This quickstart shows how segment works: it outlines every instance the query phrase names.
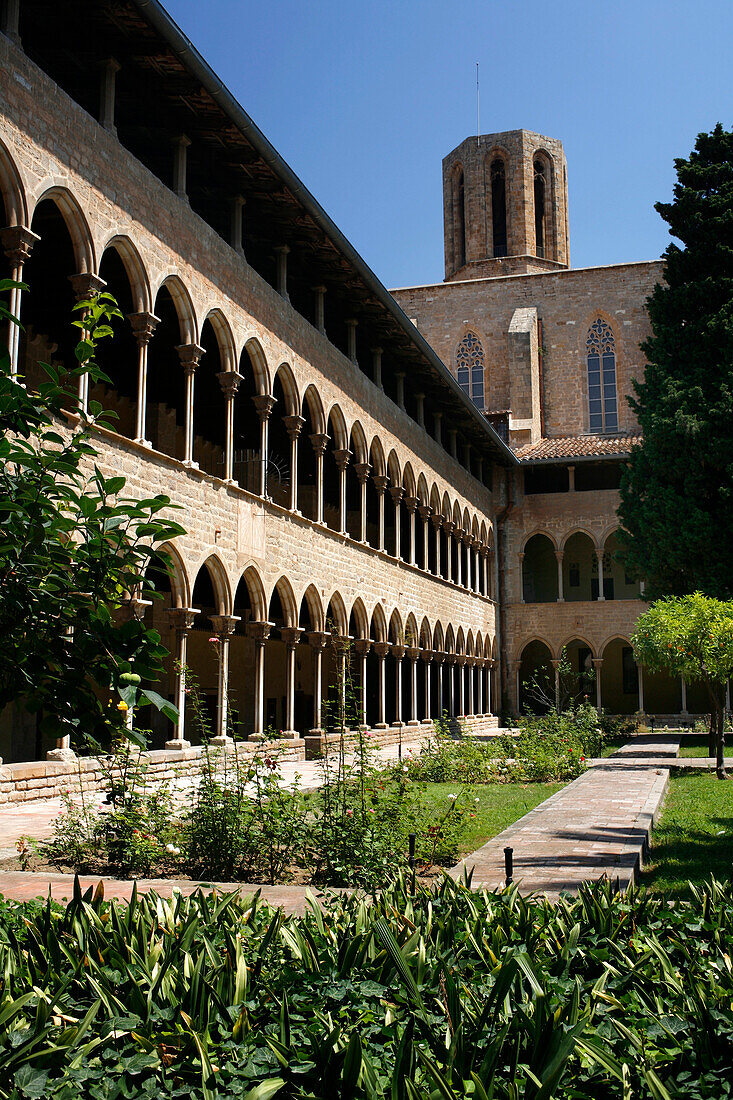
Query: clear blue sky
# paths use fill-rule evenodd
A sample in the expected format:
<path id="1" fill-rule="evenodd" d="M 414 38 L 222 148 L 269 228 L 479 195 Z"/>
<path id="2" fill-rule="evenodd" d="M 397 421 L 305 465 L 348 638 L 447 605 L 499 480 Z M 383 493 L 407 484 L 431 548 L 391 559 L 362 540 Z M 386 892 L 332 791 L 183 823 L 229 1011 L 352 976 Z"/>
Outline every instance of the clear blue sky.
<path id="1" fill-rule="evenodd" d="M 326 0 L 163 0 L 173 18 L 387 286 L 440 281 L 443 276 L 441 160 L 476 127 L 475 62 L 480 61 L 481 133 L 526 128 L 562 140 L 567 157 L 570 198 L 571 260 L 575 267 L 658 257 L 669 242 L 666 226 L 652 208 L 655 201 L 669 198 L 674 180 L 673 157 L 688 155 L 698 132 L 733 122 L 733 3 L 729 0 Z"/>

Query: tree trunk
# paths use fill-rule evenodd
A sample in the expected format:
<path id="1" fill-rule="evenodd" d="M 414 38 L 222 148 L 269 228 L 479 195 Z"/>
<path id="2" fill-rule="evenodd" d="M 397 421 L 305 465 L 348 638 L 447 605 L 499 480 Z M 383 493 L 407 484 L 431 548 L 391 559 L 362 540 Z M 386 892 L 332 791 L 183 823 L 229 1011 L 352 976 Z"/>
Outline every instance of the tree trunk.
<path id="1" fill-rule="evenodd" d="M 719 705 L 717 717 L 716 746 L 716 774 L 719 779 L 728 779 L 724 764 L 724 748 L 725 744 L 724 721 L 724 709 L 723 705 Z"/>
<path id="2" fill-rule="evenodd" d="M 710 724 L 708 734 L 708 756 L 711 758 L 716 756 L 717 734 L 717 730 L 716 711 L 714 707 L 711 707 Z"/>

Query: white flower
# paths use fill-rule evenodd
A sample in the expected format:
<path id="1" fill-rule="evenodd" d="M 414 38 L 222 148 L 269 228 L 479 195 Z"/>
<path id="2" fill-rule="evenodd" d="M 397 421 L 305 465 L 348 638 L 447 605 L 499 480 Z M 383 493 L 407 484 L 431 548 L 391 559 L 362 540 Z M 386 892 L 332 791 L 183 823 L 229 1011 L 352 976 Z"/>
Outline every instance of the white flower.
<path id="1" fill-rule="evenodd" d="M 452 794 L 448 794 L 447 798 L 448 797 L 451 800 L 456 800 L 458 796 L 454 793 Z"/>
<path id="2" fill-rule="evenodd" d="M 409 770 L 408 766 L 404 765 L 403 766 L 402 768 L 403 772 L 408 772 Z"/>
<path id="3" fill-rule="evenodd" d="M 479 797 L 477 797 L 473 800 L 477 803 L 480 801 Z"/>
<path id="4" fill-rule="evenodd" d="M 174 847 L 173 850 L 173 854 L 175 855 L 179 855 L 180 853 L 180 848 L 178 847 Z"/>
<path id="5" fill-rule="evenodd" d="M 172 854 L 176 852 L 175 846 L 171 843 L 170 843 L 166 845 L 166 850 L 167 852 Z"/>

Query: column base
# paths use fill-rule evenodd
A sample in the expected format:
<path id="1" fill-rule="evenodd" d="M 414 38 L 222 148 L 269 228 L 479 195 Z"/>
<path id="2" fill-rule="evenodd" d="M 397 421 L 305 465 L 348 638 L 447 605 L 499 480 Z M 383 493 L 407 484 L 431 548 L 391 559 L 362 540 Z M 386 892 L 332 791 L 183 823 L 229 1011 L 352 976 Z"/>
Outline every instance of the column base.
<path id="1" fill-rule="evenodd" d="M 252 733 L 248 735 L 247 739 L 249 742 L 260 743 L 264 742 L 265 738 L 264 734 L 258 733 Z"/>
<path id="2" fill-rule="evenodd" d="M 170 751 L 173 750 L 180 751 L 191 747 L 191 743 L 189 741 L 182 739 L 176 739 L 165 742 L 165 749 Z"/>
<path id="3" fill-rule="evenodd" d="M 183 460 L 182 464 L 185 468 L 189 469 L 198 470 L 200 464 L 192 460 Z"/>
<path id="4" fill-rule="evenodd" d="M 136 444 L 152 449 L 153 445 L 151 441 L 141 437 L 137 437 L 133 440 Z"/>
<path id="5" fill-rule="evenodd" d="M 405 723 L 406 726 L 411 727 L 415 727 L 419 725 L 421 723 L 416 719 L 410 719 L 409 721 Z"/>
<path id="6" fill-rule="evenodd" d="M 225 734 L 220 736 L 216 736 L 210 739 L 210 744 L 217 747 L 224 747 L 233 744 L 233 739 Z"/>
<path id="7" fill-rule="evenodd" d="M 372 727 L 372 729 L 379 730 L 385 730 L 389 728 L 387 723 L 375 723 Z"/>
<path id="8" fill-rule="evenodd" d="M 297 739 L 300 737 L 300 733 L 295 730 L 282 730 L 281 735 L 282 739 Z"/>
<path id="9" fill-rule="evenodd" d="M 73 749 L 69 748 L 56 748 L 46 752 L 46 760 L 54 762 L 59 762 L 63 763 L 77 761 L 77 755 Z"/>
<path id="10" fill-rule="evenodd" d="M 433 719 L 428 717 L 428 718 L 423 719 L 420 724 L 424 726 L 432 726 L 433 724 Z"/>

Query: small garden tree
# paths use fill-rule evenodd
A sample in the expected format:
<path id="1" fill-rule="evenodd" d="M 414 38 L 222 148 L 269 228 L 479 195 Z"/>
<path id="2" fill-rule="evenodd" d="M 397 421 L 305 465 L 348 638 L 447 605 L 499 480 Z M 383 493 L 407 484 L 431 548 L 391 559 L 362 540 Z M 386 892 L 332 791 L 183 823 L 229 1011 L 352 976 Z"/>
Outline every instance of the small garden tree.
<path id="1" fill-rule="evenodd" d="M 724 713 L 726 686 L 733 673 L 733 604 L 696 593 L 680 597 L 669 597 L 657 601 L 639 619 L 631 639 L 636 662 L 652 671 L 662 671 L 690 682 L 702 682 L 707 689 L 712 713 L 710 756 L 715 755 L 718 778 L 726 778 L 724 766 Z"/>
<path id="2" fill-rule="evenodd" d="M 117 613 L 134 596 L 152 597 L 156 594 L 148 569 L 161 544 L 184 532 L 180 526 L 162 514 L 171 502 L 163 495 L 141 500 L 123 496 L 125 477 L 106 477 L 97 465 L 93 436 L 97 425 L 110 426 L 112 417 L 93 401 L 87 410 L 79 406 L 76 389 L 79 375 L 108 382 L 93 360 L 97 342 L 112 335 L 111 320 L 121 316 L 111 295 L 101 294 L 75 307 L 81 338 L 76 350 L 77 364 L 61 369 L 45 365 L 48 379 L 33 392 L 11 373 L 8 353 L 0 354 L 0 709 L 11 703 L 41 717 L 41 731 L 51 737 L 98 744 L 125 728 L 125 709 L 136 702 L 154 703 L 175 720 L 177 710 L 153 691 L 137 687 L 141 679 L 158 680 L 166 652 L 158 634 L 134 615 L 124 620 Z M 15 284 L 0 280 L 0 294 Z M 109 693 L 120 700 L 116 706 L 108 706 Z M 10 317 L 0 303 L 0 319 Z"/>

